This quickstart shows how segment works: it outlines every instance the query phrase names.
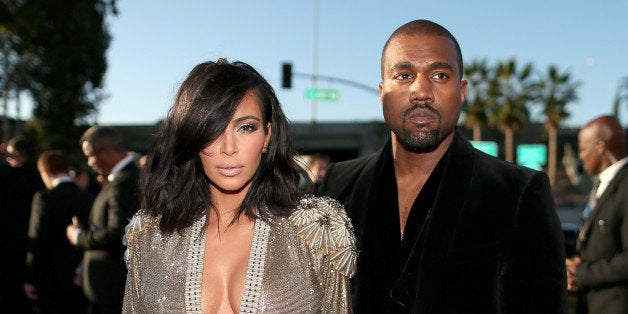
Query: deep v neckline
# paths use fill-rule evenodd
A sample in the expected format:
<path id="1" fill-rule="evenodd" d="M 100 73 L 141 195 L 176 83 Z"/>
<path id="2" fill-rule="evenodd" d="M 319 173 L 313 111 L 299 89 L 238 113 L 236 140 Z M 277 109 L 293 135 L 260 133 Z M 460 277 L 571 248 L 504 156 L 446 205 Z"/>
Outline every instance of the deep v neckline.
<path id="1" fill-rule="evenodd" d="M 244 289 L 240 305 L 240 313 L 256 313 L 259 306 L 259 302 L 261 298 L 261 290 L 265 266 L 266 256 L 270 226 L 258 217 L 255 221 L 255 226 L 248 263 Z"/>
<path id="2" fill-rule="evenodd" d="M 247 265 L 247 269 L 243 293 L 240 302 L 240 313 L 256 313 L 259 307 L 259 303 L 261 296 L 261 288 L 263 279 L 270 226 L 263 220 L 256 218 L 255 223 L 253 237 Z M 202 313 L 201 300 L 201 286 L 205 244 L 205 238 L 202 232 L 205 224 L 206 216 L 202 218 L 196 221 L 192 227 L 192 233 L 190 239 L 190 249 L 187 256 L 188 270 L 186 274 L 186 287 L 185 291 L 186 313 Z"/>

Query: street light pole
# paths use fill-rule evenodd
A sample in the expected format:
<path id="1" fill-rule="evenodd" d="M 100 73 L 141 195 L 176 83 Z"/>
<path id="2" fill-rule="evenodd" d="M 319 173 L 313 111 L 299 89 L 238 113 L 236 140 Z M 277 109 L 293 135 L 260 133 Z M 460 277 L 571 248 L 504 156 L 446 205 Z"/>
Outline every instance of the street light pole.
<path id="1" fill-rule="evenodd" d="M 319 32 L 318 34 L 319 12 L 319 0 L 313 0 L 313 30 L 312 53 L 312 68 L 311 85 L 312 89 L 317 87 L 318 60 L 318 40 Z M 311 122 L 313 125 L 316 121 L 316 109 L 317 101 L 313 99 L 311 101 Z"/>

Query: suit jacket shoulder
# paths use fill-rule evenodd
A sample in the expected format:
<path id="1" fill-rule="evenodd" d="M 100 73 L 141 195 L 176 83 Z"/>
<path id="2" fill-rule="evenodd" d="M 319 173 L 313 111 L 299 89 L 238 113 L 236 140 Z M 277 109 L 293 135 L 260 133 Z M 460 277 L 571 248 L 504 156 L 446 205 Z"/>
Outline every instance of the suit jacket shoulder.
<path id="1" fill-rule="evenodd" d="M 109 204 L 116 204 L 129 213 L 127 219 L 130 219 L 132 216 L 139 208 L 140 197 L 139 192 L 139 168 L 132 162 L 127 165 L 118 173 L 116 175 L 113 181 L 109 182 L 101 191 L 102 195 L 107 199 Z"/>
<path id="2" fill-rule="evenodd" d="M 376 163 L 381 157 L 388 145 L 373 154 L 355 159 L 330 164 L 327 170 L 322 183 L 317 192 L 317 195 L 324 195 L 340 201 L 342 203 L 346 198 L 350 196 L 351 191 L 360 176 L 365 175 L 365 172 L 369 172 L 373 170 Z"/>
<path id="3" fill-rule="evenodd" d="M 117 173 L 114 180 L 109 184 L 113 183 L 119 185 L 130 185 L 134 189 L 139 189 L 139 176 L 140 170 L 134 162 L 131 162 L 125 166 L 121 171 Z"/>

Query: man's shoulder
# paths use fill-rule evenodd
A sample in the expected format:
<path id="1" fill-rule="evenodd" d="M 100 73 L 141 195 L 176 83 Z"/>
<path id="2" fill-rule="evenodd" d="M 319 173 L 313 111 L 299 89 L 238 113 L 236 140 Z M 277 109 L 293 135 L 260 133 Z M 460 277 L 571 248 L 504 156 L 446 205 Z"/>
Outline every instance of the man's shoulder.
<path id="1" fill-rule="evenodd" d="M 130 176 L 138 176 L 140 171 L 140 169 L 137 164 L 136 161 L 131 161 L 120 170 L 120 174 L 124 174 Z"/>
<path id="2" fill-rule="evenodd" d="M 317 192 L 317 194 L 330 196 L 336 199 L 342 199 L 347 196 L 349 192 L 356 184 L 366 171 L 367 172 L 373 168 L 380 154 L 376 153 L 375 154 L 354 159 L 331 164 L 327 170 L 323 182 Z"/>
<path id="3" fill-rule="evenodd" d="M 510 162 L 504 160 L 487 154 L 474 148 L 475 167 L 478 171 L 478 174 L 498 176 L 510 176 L 522 178 L 523 177 L 530 177 L 539 172 L 533 169 Z"/>
<path id="4" fill-rule="evenodd" d="M 72 192 L 74 187 L 79 188 L 71 182 L 63 182 L 58 184 L 50 189 L 43 189 L 37 192 L 35 195 L 43 199 L 58 198 L 68 194 Z"/>
<path id="5" fill-rule="evenodd" d="M 455 180 L 461 176 L 468 175 L 472 180 L 473 186 L 500 189 L 508 187 L 508 189 L 522 189 L 533 181 L 547 181 L 547 175 L 540 171 L 535 170 L 503 160 L 485 153 L 473 147 L 470 142 L 459 137 L 452 146 L 445 176 Z"/>
<path id="6" fill-rule="evenodd" d="M 373 154 L 361 157 L 353 159 L 343 161 L 331 164 L 326 175 L 329 175 L 342 177 L 349 176 L 351 177 L 359 174 L 360 173 L 377 158 L 377 154 Z M 331 167 L 331 173 L 329 170 Z"/>
<path id="7" fill-rule="evenodd" d="M 93 200 L 93 196 L 87 191 L 82 189 L 77 186 L 72 182 L 63 182 L 49 190 L 48 189 L 38 192 L 41 198 L 46 201 L 58 203 L 63 204 L 76 204 L 82 202 L 90 202 Z"/>
<path id="8" fill-rule="evenodd" d="M 628 162 L 627 162 L 620 168 L 615 176 L 616 177 L 620 180 L 625 181 L 623 182 L 628 181 Z"/>
<path id="9" fill-rule="evenodd" d="M 131 162 L 128 164 L 117 173 L 115 174 L 115 178 L 110 184 L 112 183 L 117 186 L 135 185 L 139 185 L 140 168 L 133 162 Z"/>
<path id="10" fill-rule="evenodd" d="M 628 163 L 626 163 L 619 169 L 615 175 L 611 180 L 609 184 L 609 186 L 614 186 L 620 191 L 621 191 L 620 195 L 625 195 L 625 191 L 628 191 Z"/>
<path id="11" fill-rule="evenodd" d="M 70 195 L 74 198 L 81 199 L 92 199 L 93 197 L 88 191 L 79 187 L 73 182 L 63 182 L 48 192 L 60 195 Z"/>

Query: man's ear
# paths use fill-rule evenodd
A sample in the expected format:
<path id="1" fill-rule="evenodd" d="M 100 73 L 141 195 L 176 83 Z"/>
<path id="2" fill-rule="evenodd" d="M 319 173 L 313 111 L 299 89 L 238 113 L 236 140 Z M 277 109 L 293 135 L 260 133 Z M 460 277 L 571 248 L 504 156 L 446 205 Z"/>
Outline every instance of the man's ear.
<path id="1" fill-rule="evenodd" d="M 460 102 L 461 106 L 463 105 L 466 99 L 468 87 L 468 82 L 465 80 L 461 80 L 460 85 L 461 83 L 460 90 Z"/>

